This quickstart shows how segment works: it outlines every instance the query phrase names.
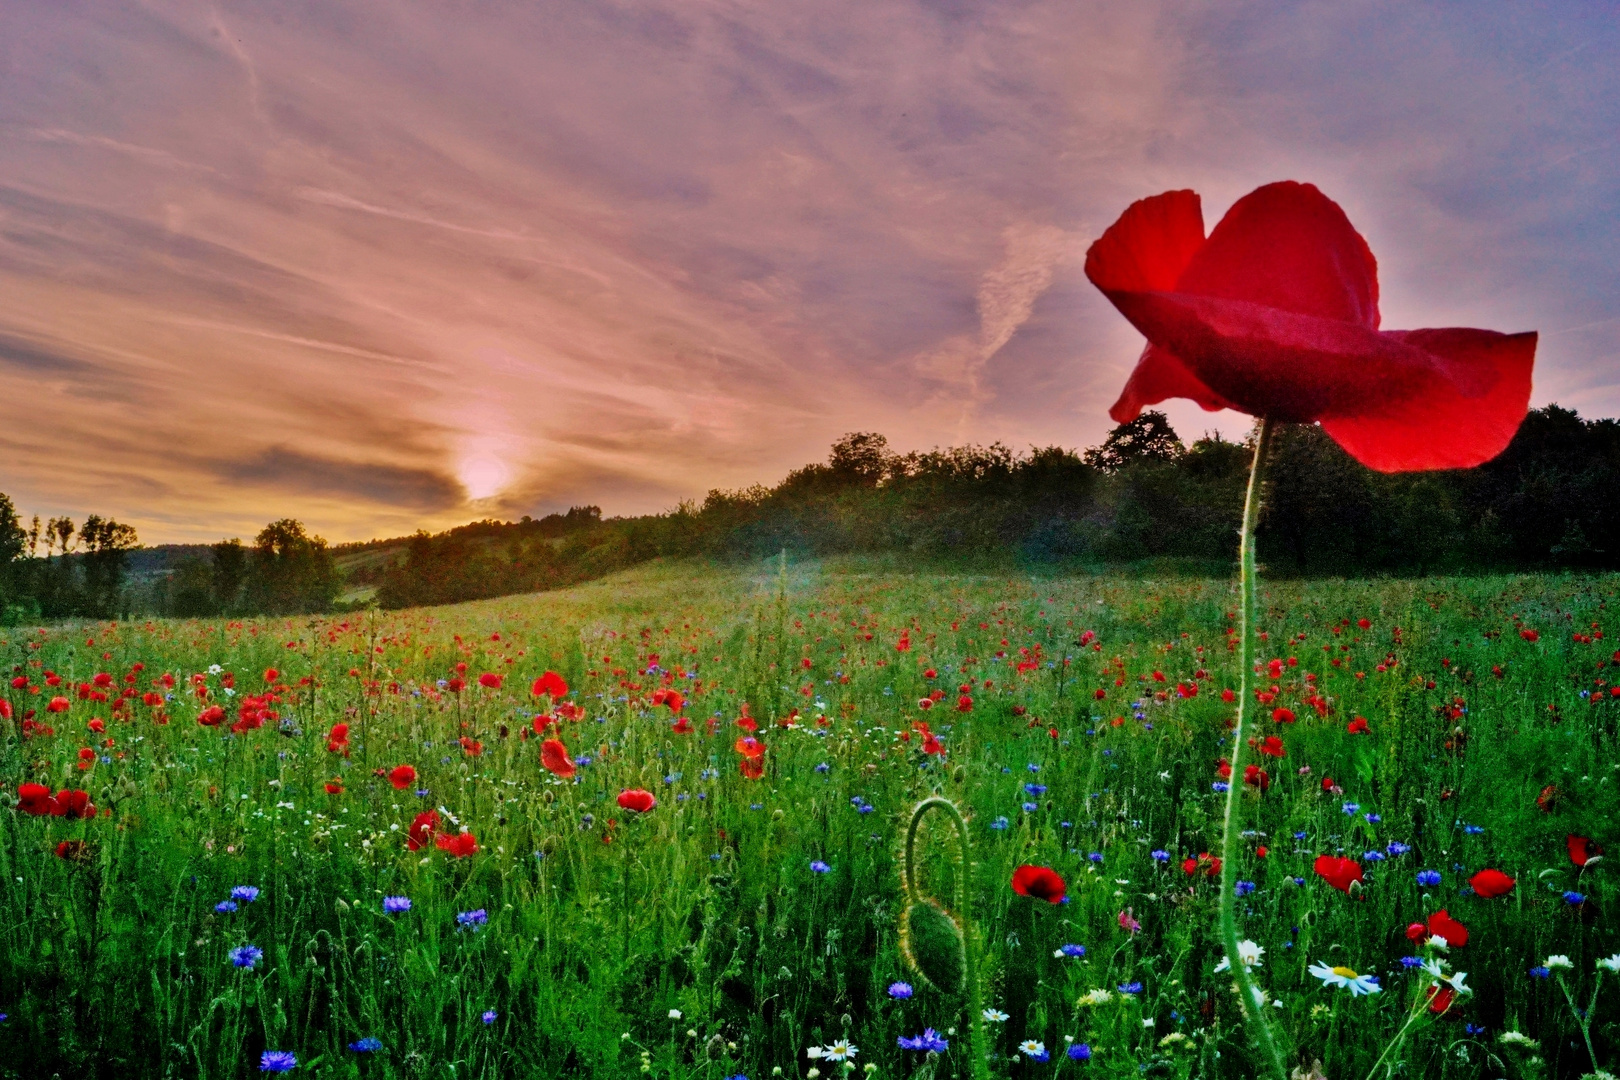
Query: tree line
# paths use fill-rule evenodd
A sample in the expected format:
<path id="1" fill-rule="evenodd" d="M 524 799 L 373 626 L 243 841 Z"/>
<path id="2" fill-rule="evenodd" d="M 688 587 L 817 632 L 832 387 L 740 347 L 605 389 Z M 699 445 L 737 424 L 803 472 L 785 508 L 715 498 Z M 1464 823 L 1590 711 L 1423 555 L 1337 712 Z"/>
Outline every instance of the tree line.
<path id="1" fill-rule="evenodd" d="M 1236 558 L 1236 533 L 1252 446 L 1210 435 L 1186 445 L 1162 413 L 1148 412 L 1081 453 L 1054 446 L 1018 452 L 999 443 L 896 454 L 879 433 L 852 433 L 835 442 L 826 461 L 795 470 L 775 486 L 716 491 L 665 513 L 604 520 L 594 505 L 518 522 L 478 521 L 442 533 L 331 548 L 293 519 L 272 522 L 248 545 L 228 539 L 184 560 L 138 590 L 125 588 L 125 565 L 136 538 L 130 527 L 92 516 L 78 532 L 63 518 L 24 530 L 9 499 L 0 495 L 0 602 L 11 621 L 79 616 L 108 617 L 134 610 L 181 616 L 283 614 L 332 610 L 344 589 L 387 608 L 435 604 L 562 587 L 659 557 L 756 558 L 786 550 L 801 558 L 848 553 L 898 553 L 931 565 L 963 563 L 1083 568 L 1149 560 L 1198 572 L 1225 573 Z M 1381 475 L 1356 463 L 1316 426 L 1287 425 L 1275 439 L 1257 545 L 1268 574 L 1343 576 L 1619 568 L 1620 421 L 1583 419 L 1571 410 L 1551 406 L 1531 412 L 1506 452 L 1477 470 Z"/>

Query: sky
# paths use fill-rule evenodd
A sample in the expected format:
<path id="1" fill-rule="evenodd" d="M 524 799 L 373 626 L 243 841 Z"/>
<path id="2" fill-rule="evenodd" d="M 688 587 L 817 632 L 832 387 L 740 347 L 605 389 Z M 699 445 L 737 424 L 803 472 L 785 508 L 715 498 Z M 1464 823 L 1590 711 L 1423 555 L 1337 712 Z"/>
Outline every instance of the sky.
<path id="1" fill-rule="evenodd" d="M 1532 402 L 1620 416 L 1620 24 L 1610 3 L 1173 3 L 1154 0 L 659 0 L 232 3 L 0 0 L 0 487 L 26 516 L 101 513 L 135 525 L 146 544 L 251 537 L 268 520 L 294 516 L 334 543 L 597 504 L 608 516 L 666 510 L 710 491 L 773 483 L 850 431 L 881 431 L 899 451 L 999 440 L 1015 448 L 1095 445 L 1142 341 L 1082 275 L 1084 250 L 1132 200 L 1178 187 L 1200 191 L 1208 227 L 1247 190 L 1281 178 L 1313 182 L 1344 207 L 1379 259 L 1385 328 L 1459 325 L 1541 333 Z M 1177 402 L 1166 409 L 1183 437 L 1247 431 L 1248 418 Z"/>

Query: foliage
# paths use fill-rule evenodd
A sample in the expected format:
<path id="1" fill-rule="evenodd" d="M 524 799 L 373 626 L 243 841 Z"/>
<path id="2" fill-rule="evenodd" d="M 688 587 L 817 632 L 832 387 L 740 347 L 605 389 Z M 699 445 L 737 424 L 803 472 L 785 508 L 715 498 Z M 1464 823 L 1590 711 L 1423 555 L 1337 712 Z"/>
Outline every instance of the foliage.
<path id="1" fill-rule="evenodd" d="M 892 572 L 863 560 L 785 568 L 664 562 L 571 590 L 444 608 L 318 617 L 113 623 L 0 633 L 10 670 L 0 786 L 0 1076 L 245 1076 L 268 1050 L 296 1053 L 298 1074 L 395 1077 L 648 1076 L 654 1080 L 842 1074 L 839 1063 L 805 1053 L 847 1037 L 880 1075 L 968 1075 L 960 1008 L 910 975 L 898 943 L 904 832 L 917 801 L 941 793 L 967 814 L 984 1005 L 1007 1018 L 985 1024 L 996 1077 L 1249 1077 L 1256 1066 L 1213 932 L 1224 758 L 1237 678 L 1231 581 Z M 1620 1022 L 1611 983 L 1592 1006 L 1597 959 L 1620 952 L 1619 895 L 1609 860 L 1574 865 L 1566 837 L 1620 842 L 1614 637 L 1602 637 L 1620 582 L 1613 574 L 1360 582 L 1262 581 L 1262 730 L 1283 752 L 1241 802 L 1241 932 L 1265 950 L 1256 970 L 1293 1068 L 1360 1078 L 1416 1010 L 1423 1017 L 1390 1057 L 1402 1076 L 1527 1078 L 1590 1072 L 1583 1022 L 1600 1064 L 1616 1060 Z M 1471 936 L 1443 956 L 1471 987 L 1443 1015 L 1428 1012 L 1406 928 L 1446 910 Z M 932 814 L 918 831 L 919 893 L 951 901 L 963 870 L 951 825 Z M 18 799 L 24 782 L 86 791 L 99 817 L 32 816 Z M 467 827 L 479 850 L 464 857 L 404 842 L 415 816 L 433 809 L 447 838 Z M 1049 866 L 1068 882 L 1064 905 L 1012 892 L 1014 869 Z M 535 715 L 580 763 L 566 781 L 541 766 Z M 1378 977 L 1382 992 L 1357 998 L 1309 973 L 1314 964 Z M 1318 855 L 1351 856 L 1364 876 L 1343 892 L 1313 868 Z M 1509 894 L 1489 900 L 1468 885 L 1486 867 L 1516 879 Z M 928 1027 L 949 1046 L 937 1059 L 897 1045 Z M 743 719 L 758 723 L 759 780 L 744 773 Z M 550 669 L 570 684 L 561 709 L 529 684 Z M 640 815 L 615 802 L 630 787 L 655 793 L 658 806 Z M 229 954 L 251 944 L 263 957 L 239 968 Z M 945 754 L 927 754 L 923 723 Z"/>

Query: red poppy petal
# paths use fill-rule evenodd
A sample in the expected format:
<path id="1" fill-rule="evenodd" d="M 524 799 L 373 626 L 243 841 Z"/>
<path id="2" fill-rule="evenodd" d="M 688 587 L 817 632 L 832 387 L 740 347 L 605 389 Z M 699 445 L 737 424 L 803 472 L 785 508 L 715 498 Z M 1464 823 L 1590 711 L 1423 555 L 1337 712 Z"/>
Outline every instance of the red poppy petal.
<path id="1" fill-rule="evenodd" d="M 1176 292 L 1250 302 L 1294 313 L 1353 323 L 1368 329 L 1377 329 L 1379 322 L 1376 262 L 1364 238 L 1355 230 L 1341 208 L 1312 185 L 1288 181 L 1265 185 L 1236 201 L 1195 254 L 1173 287 Z"/>
<path id="2" fill-rule="evenodd" d="M 1391 472 L 1474 467 L 1497 456 L 1507 447 L 1527 413 L 1537 335 L 1533 332 L 1508 335 L 1485 330 L 1452 328 L 1391 332 L 1381 335 L 1415 348 L 1433 358 L 1423 388 L 1407 395 L 1392 396 L 1386 408 L 1357 415 L 1322 418 L 1323 429 L 1357 460 L 1378 471 Z"/>
<path id="3" fill-rule="evenodd" d="M 1087 251 L 1085 275 L 1111 299 L 1114 292 L 1171 291 L 1205 240 L 1200 199 L 1192 190 L 1176 190 L 1140 200 L 1132 204 Z"/>
<path id="4" fill-rule="evenodd" d="M 1110 409 L 1110 416 L 1116 423 L 1125 424 L 1137 418 L 1145 407 L 1173 398 L 1186 398 L 1196 402 L 1208 412 L 1234 407 L 1208 387 L 1174 354 L 1149 342 L 1128 380 L 1120 397 Z"/>

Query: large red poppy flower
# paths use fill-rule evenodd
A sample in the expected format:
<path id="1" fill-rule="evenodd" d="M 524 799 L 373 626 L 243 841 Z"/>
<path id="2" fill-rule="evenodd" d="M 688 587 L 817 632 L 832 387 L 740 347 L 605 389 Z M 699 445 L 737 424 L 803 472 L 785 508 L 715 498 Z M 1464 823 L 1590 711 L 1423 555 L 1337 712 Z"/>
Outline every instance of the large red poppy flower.
<path id="1" fill-rule="evenodd" d="M 469 832 L 460 832 L 455 834 L 439 833 L 434 838 L 436 846 L 457 858 L 467 857 L 477 852 L 478 848 L 474 836 Z"/>
<path id="2" fill-rule="evenodd" d="M 53 800 L 54 808 L 50 811 L 53 815 L 71 818 L 87 819 L 94 818 L 96 814 L 96 807 L 91 803 L 87 791 L 64 789 L 57 792 Z"/>
<path id="3" fill-rule="evenodd" d="M 1588 863 L 1601 856 L 1602 848 L 1587 837 L 1569 834 L 1566 841 L 1567 850 L 1572 863 L 1578 867 L 1586 867 Z"/>
<path id="4" fill-rule="evenodd" d="M 1515 879 L 1496 869 L 1485 869 L 1472 876 L 1469 880 L 1470 885 L 1478 895 L 1484 898 L 1495 898 L 1506 894 L 1514 889 L 1516 883 Z"/>
<path id="5" fill-rule="evenodd" d="M 1362 869 L 1357 861 L 1349 858 L 1320 855 L 1314 862 L 1314 871 L 1337 890 L 1348 893 L 1351 883 L 1363 881 Z"/>
<path id="6" fill-rule="evenodd" d="M 1063 901 L 1066 890 L 1065 882 L 1059 874 L 1049 868 L 1025 864 L 1015 869 L 1011 884 L 1014 892 L 1019 895 L 1027 896 L 1057 904 Z"/>
<path id="7" fill-rule="evenodd" d="M 1495 457 L 1507 446 L 1527 412 L 1537 336 L 1461 328 L 1380 331 L 1375 257 L 1339 206 L 1310 184 L 1283 182 L 1262 186 L 1234 204 L 1206 240 L 1199 196 L 1190 190 L 1169 192 L 1134 203 L 1087 251 L 1086 274 L 1149 342 L 1110 415 L 1119 424 L 1136 418 L 1144 407 L 1174 397 L 1190 398 L 1209 410 L 1229 408 L 1281 421 L 1315 422 L 1361 463 L 1384 472 L 1471 467 Z"/>
<path id="8" fill-rule="evenodd" d="M 578 770 L 568 753 L 566 746 L 559 739 L 547 739 L 541 745 L 541 763 L 550 772 L 565 779 L 573 777 Z"/>
<path id="9" fill-rule="evenodd" d="M 413 766 L 408 764 L 402 764 L 397 766 L 388 773 L 388 778 L 392 786 L 399 790 L 405 790 L 411 787 L 416 781 L 417 773 Z"/>
<path id="10" fill-rule="evenodd" d="M 650 812 L 657 804 L 656 798 L 648 791 L 641 789 L 628 789 L 621 792 L 617 799 L 618 805 L 625 810 L 641 813 Z"/>
<path id="11" fill-rule="evenodd" d="M 1465 947 L 1469 939 L 1469 932 L 1464 925 L 1449 915 L 1447 910 L 1441 909 L 1429 918 L 1427 928 L 1429 935 L 1443 938 L 1451 948 Z"/>
<path id="12" fill-rule="evenodd" d="M 435 810 L 430 809 L 415 816 L 407 832 L 407 845 L 409 850 L 416 851 L 426 846 L 438 830 L 439 816 Z"/>
<path id="13" fill-rule="evenodd" d="M 543 675 L 536 679 L 531 687 L 531 691 L 534 696 L 548 695 L 554 699 L 559 699 L 568 693 L 568 686 L 561 676 L 552 671 L 546 671 Z"/>
<path id="14" fill-rule="evenodd" d="M 44 816 L 57 814 L 56 806 L 49 787 L 35 783 L 25 783 L 18 786 L 19 809 L 33 816 Z"/>

